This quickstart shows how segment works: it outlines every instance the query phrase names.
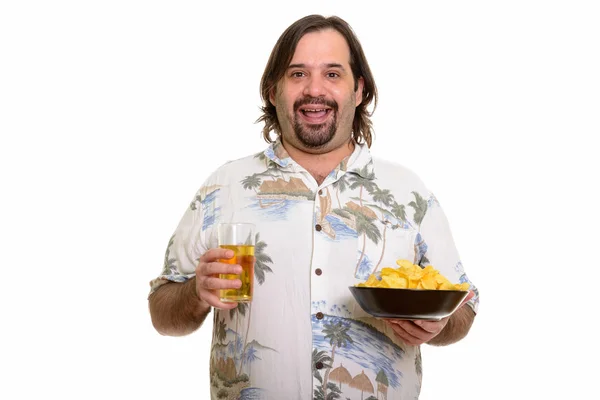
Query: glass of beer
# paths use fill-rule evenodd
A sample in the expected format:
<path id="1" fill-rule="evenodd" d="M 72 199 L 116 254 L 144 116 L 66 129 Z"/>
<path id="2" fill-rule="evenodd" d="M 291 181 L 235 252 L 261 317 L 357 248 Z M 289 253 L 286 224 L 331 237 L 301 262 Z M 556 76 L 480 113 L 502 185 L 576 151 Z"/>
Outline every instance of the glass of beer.
<path id="1" fill-rule="evenodd" d="M 221 302 L 249 302 L 252 300 L 254 281 L 254 272 L 255 258 L 254 254 L 255 246 L 255 225 L 250 223 L 220 223 L 217 228 L 218 230 L 218 243 L 219 247 L 234 251 L 234 256 L 230 259 L 220 259 L 219 262 L 227 264 L 236 264 L 242 266 L 242 272 L 240 275 L 232 274 L 220 274 L 218 278 L 225 279 L 240 279 L 243 285 L 238 289 L 221 289 L 219 295 Z"/>

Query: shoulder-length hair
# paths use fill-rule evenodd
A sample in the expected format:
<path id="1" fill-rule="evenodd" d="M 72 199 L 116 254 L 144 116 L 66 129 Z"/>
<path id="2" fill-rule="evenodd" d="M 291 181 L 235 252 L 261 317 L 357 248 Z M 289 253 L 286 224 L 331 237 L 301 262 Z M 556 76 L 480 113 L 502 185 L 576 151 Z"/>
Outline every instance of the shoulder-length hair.
<path id="1" fill-rule="evenodd" d="M 274 130 L 277 135 L 281 135 L 281 127 L 277 118 L 276 109 L 269 100 L 271 92 L 276 90 L 276 85 L 284 75 L 292 59 L 299 41 L 307 33 L 329 29 L 334 29 L 344 37 L 350 49 L 350 65 L 355 83 L 354 90 L 358 90 L 358 79 L 362 76 L 364 83 L 362 94 L 362 101 L 356 108 L 353 123 L 353 138 L 358 143 L 366 143 L 370 148 L 372 141 L 372 122 L 370 118 L 377 104 L 377 91 L 374 79 L 360 43 L 349 24 L 337 16 L 326 17 L 319 15 L 310 15 L 296 21 L 283 32 L 272 50 L 260 83 L 260 90 L 263 103 L 261 110 L 264 114 L 255 122 L 264 122 L 265 126 L 262 131 L 264 139 L 269 143 L 275 142 L 271 137 L 270 132 Z M 373 101 L 373 109 L 370 113 L 367 108 Z"/>

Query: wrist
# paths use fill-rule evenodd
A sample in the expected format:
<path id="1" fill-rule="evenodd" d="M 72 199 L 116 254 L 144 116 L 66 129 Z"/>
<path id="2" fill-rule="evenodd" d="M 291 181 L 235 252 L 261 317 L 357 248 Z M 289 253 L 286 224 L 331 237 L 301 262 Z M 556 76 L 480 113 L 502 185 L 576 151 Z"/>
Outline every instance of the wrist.
<path id="1" fill-rule="evenodd" d="M 195 276 L 185 282 L 186 290 L 186 298 L 189 308 L 193 315 L 199 319 L 204 319 L 207 313 L 210 309 L 210 305 L 204 301 L 198 293 L 197 288 L 196 278 Z"/>

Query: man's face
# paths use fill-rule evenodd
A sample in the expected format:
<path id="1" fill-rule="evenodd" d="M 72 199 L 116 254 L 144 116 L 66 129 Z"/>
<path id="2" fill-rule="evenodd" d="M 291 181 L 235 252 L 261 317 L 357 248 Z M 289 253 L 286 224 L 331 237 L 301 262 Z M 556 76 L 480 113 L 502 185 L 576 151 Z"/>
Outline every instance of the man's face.
<path id="1" fill-rule="evenodd" d="M 356 106 L 360 104 L 362 97 L 363 79 L 359 78 L 358 91 L 354 91 L 355 84 L 349 62 L 350 58 L 349 48 L 343 36 L 332 28 L 327 30 L 308 33 L 300 39 L 293 57 L 283 77 L 277 84 L 277 90 L 269 96 L 271 103 L 275 106 L 284 142 L 306 152 L 320 154 L 333 150 L 347 143 L 351 137 L 353 120 Z"/>

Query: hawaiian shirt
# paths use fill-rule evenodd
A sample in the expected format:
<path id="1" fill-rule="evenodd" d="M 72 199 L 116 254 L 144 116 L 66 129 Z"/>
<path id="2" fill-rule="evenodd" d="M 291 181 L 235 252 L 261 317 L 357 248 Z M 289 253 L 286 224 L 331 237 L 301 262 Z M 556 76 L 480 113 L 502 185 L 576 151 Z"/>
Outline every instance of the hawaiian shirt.
<path id="1" fill-rule="evenodd" d="M 253 222 L 257 227 L 255 253 L 255 283 L 253 300 L 232 310 L 214 310 L 214 327 L 210 360 L 211 399 L 313 400 L 318 399 L 418 399 L 422 374 L 420 347 L 404 344 L 383 321 L 364 312 L 352 296 L 349 287 L 365 281 L 369 276 L 385 267 L 397 267 L 396 260 L 405 259 L 422 266 L 432 265 L 454 283 L 469 282 L 476 295 L 468 304 L 476 311 L 479 299 L 477 291 L 465 274 L 446 218 L 437 200 L 414 173 L 401 165 L 373 158 L 367 146 L 357 144 L 353 152 L 320 184 L 302 167 L 292 160 L 278 140 L 261 153 L 224 164 L 213 173 L 199 189 L 168 244 L 162 274 L 151 282 L 151 292 L 167 281 L 183 282 L 193 276 L 200 256 L 211 248 L 217 247 L 216 226 L 219 222 Z"/>

